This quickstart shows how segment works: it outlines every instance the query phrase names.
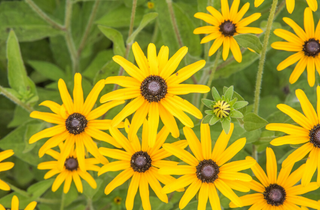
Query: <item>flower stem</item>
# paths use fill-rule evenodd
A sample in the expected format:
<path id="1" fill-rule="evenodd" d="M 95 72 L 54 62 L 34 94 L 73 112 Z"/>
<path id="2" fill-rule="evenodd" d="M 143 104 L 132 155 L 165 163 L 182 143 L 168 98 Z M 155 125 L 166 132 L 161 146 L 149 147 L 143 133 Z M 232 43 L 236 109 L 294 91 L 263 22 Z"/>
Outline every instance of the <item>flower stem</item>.
<path id="1" fill-rule="evenodd" d="M 259 110 L 260 96 L 262 80 L 264 65 L 266 57 L 267 48 L 271 30 L 274 19 L 275 14 L 278 2 L 278 0 L 273 0 L 273 1 L 268 19 L 266 30 L 264 38 L 263 45 L 260 58 L 256 80 L 255 90 L 254 101 L 254 108 L 253 112 L 258 115 Z M 256 147 L 257 146 L 253 145 L 252 150 L 252 155 L 257 161 L 258 157 Z"/>
<path id="2" fill-rule="evenodd" d="M 167 2 L 168 7 L 170 15 L 170 16 L 173 26 L 180 48 L 183 47 L 183 44 L 177 24 L 172 5 L 172 0 L 166 0 Z"/>
<path id="3" fill-rule="evenodd" d="M 63 191 L 62 194 L 61 199 L 60 210 L 64 210 L 64 207 L 65 195 Z"/>
<path id="4" fill-rule="evenodd" d="M 216 55 L 216 56 L 213 67 L 211 71 L 210 76 L 207 82 L 207 87 L 208 85 L 210 89 L 211 87 L 212 81 L 213 81 L 216 70 L 218 66 L 219 60 L 221 56 L 221 50 L 219 49 Z M 201 102 L 200 106 L 200 110 L 202 113 L 204 105 Z M 207 97 L 208 93 L 205 93 L 203 97 L 205 100 Z"/>
<path id="5" fill-rule="evenodd" d="M 0 96 L 1 94 L 3 95 L 16 104 L 20 106 L 27 111 L 30 112 L 34 111 L 33 108 L 26 104 L 25 104 L 19 99 L 4 88 L 5 87 L 0 86 Z"/>
<path id="6" fill-rule="evenodd" d="M 19 193 L 19 194 L 28 198 L 32 197 L 31 196 L 30 194 L 23 190 L 22 190 L 15 186 L 10 183 L 6 183 L 10 186 L 11 190 L 13 190 L 15 192 Z"/>
<path id="7" fill-rule="evenodd" d="M 131 35 L 133 31 L 134 23 L 135 16 L 137 4 L 137 0 L 133 0 L 132 3 L 132 9 L 130 23 L 128 37 L 130 37 L 130 35 Z M 125 58 L 126 59 L 127 59 L 129 54 L 130 48 L 132 44 L 133 43 L 127 43 L 126 47 Z M 121 66 L 119 72 L 119 74 L 117 75 L 122 76 L 124 71 L 124 70 Z M 115 85 L 114 88 L 114 90 L 117 90 L 118 89 L 118 85 Z"/>
<path id="8" fill-rule="evenodd" d="M 44 20 L 53 27 L 61 30 L 65 30 L 64 26 L 63 26 L 59 24 L 53 20 L 40 9 L 32 0 L 25 0 L 28 5 Z"/>
<path id="9" fill-rule="evenodd" d="M 100 1 L 101 0 L 96 0 L 92 8 L 90 16 L 87 24 L 86 27 L 85 31 L 80 42 L 80 44 L 77 53 L 77 57 L 79 57 L 84 47 L 90 31 L 94 20 L 96 16 L 97 11 Z"/>

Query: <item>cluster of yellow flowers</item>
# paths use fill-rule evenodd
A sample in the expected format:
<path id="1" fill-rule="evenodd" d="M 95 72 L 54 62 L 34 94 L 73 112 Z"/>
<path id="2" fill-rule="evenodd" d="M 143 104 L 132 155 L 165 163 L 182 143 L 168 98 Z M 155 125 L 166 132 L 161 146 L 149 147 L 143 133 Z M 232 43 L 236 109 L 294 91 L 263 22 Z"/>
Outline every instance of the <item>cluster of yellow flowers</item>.
<path id="1" fill-rule="evenodd" d="M 57 175 L 51 189 L 55 191 L 64 183 L 63 191 L 67 194 L 73 180 L 78 191 L 83 193 L 82 178 L 93 188 L 97 187 L 96 181 L 87 171 L 96 171 L 99 175 L 112 171 L 122 171 L 105 188 L 106 195 L 131 178 L 125 203 L 127 209 L 133 209 L 134 199 L 139 187 L 143 209 L 151 209 L 149 198 L 149 185 L 161 201 L 168 203 L 167 194 L 176 191 L 182 191 L 189 185 L 179 203 L 179 208 L 183 209 L 199 191 L 198 210 L 206 209 L 208 199 L 213 209 L 221 209 L 220 201 L 217 190 L 231 200 L 230 207 L 252 206 L 249 210 L 288 210 L 306 208 L 320 209 L 320 203 L 299 195 L 318 189 L 320 182 L 320 87 L 317 87 L 318 102 L 317 113 L 302 90 L 297 90 L 296 95 L 300 102 L 304 115 L 284 104 L 279 104 L 278 108 L 302 127 L 281 123 L 269 123 L 265 129 L 284 132 L 289 134 L 272 140 L 271 144 L 275 146 L 306 143 L 286 158 L 278 175 L 276 158 L 272 148 L 267 148 L 266 174 L 256 161 L 249 156 L 242 160 L 229 162 L 246 144 L 246 138 L 239 139 L 227 147 L 234 128 L 232 123 L 228 133 L 222 131 L 213 148 L 209 124 L 201 124 L 200 130 L 201 136 L 200 141 L 193 130 L 194 124 L 186 113 L 190 114 L 199 119 L 203 117 L 201 112 L 194 105 L 178 96 L 193 93 L 207 93 L 211 89 L 205 85 L 181 84 L 206 65 L 204 60 L 196 62 L 176 71 L 181 61 L 188 51 L 187 47 L 183 47 L 169 59 L 169 48 L 163 45 L 157 55 L 155 44 L 149 44 L 146 57 L 137 42 L 132 47 L 137 66 L 117 55 L 112 59 L 123 68 L 129 76 L 119 76 L 111 77 L 98 81 L 84 101 L 81 74 L 76 73 L 74 79 L 73 100 L 68 91 L 65 82 L 60 78 L 58 85 L 63 105 L 50 101 L 44 101 L 39 105 L 48 107 L 53 113 L 34 111 L 30 116 L 56 125 L 46 129 L 32 136 L 28 143 L 32 144 L 44 138 L 49 138 L 39 150 L 39 156 L 49 155 L 56 160 L 39 163 L 38 170 L 50 170 L 45 174 L 44 179 Z M 204 43 L 215 40 L 209 51 L 210 57 L 223 45 L 223 60 L 227 59 L 230 49 L 236 61 L 242 62 L 242 55 L 239 46 L 233 36 L 242 33 L 262 33 L 261 28 L 247 27 L 262 15 L 257 13 L 242 19 L 249 8 L 248 2 L 239 10 L 240 0 L 235 0 L 229 10 L 228 0 L 221 0 L 221 13 L 211 6 L 206 7 L 210 14 L 198 12 L 194 16 L 212 25 L 200 27 L 194 30 L 194 34 L 209 34 L 200 41 Z M 298 52 L 279 64 L 277 68 L 280 71 L 293 64 L 298 62 L 289 79 L 290 83 L 295 83 L 307 66 L 309 86 L 313 86 L 315 82 L 315 69 L 320 72 L 320 21 L 315 31 L 312 11 L 317 10 L 317 0 L 307 0 L 310 7 L 305 9 L 304 18 L 305 31 L 289 18 L 282 19 L 293 29 L 297 35 L 282 29 L 276 29 L 273 33 L 289 42 L 276 42 L 271 45 L 275 49 Z M 106 84 L 116 84 L 124 88 L 107 93 L 100 98 L 101 106 L 94 108 L 99 95 Z M 113 119 L 104 119 L 105 113 L 114 107 L 124 104 L 127 99 L 132 99 Z M 184 125 L 183 132 L 186 139 L 169 144 L 165 142 L 170 133 L 175 139 L 181 135 L 175 119 L 177 119 Z M 309 153 L 307 162 L 291 173 L 294 163 L 305 157 Z M 0 172 L 13 168 L 13 163 L 0 163 Z M 0 153 L 0 161 L 13 155 L 12 149 Z M 260 182 L 254 181 L 250 175 L 240 172 L 250 168 Z M 110 147 L 98 147 L 93 139 L 109 143 Z M 233 190 L 243 192 L 256 191 L 256 193 L 238 197 Z M 287 0 L 287 8 L 290 13 L 294 10 L 294 0 Z M 164 159 L 172 155 L 176 156 L 186 164 Z M 0 180 L 0 190 L 10 190 L 9 185 Z M 18 198 L 13 196 L 12 209 L 18 210 Z M 318 182 L 311 182 L 311 178 L 318 167 Z M 37 202 L 31 202 L 25 210 L 33 210 Z M 141 142 L 136 133 L 142 127 Z M 259 6 L 264 0 L 255 0 L 255 6 Z M 111 163 L 106 157 L 118 160 Z M 131 123 L 126 118 L 133 114 Z M 185 150 L 188 145 L 193 155 Z M 183 175 L 176 179 L 171 175 Z M 94 156 L 89 158 L 87 152 Z"/>

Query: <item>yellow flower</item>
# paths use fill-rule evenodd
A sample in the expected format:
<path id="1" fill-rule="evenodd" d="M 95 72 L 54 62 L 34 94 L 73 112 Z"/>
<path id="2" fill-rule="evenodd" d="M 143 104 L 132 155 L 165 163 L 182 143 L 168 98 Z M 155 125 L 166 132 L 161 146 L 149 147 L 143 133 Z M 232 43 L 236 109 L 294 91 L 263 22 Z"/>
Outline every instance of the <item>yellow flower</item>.
<path id="1" fill-rule="evenodd" d="M 287 10 L 290 14 L 293 12 L 295 5 L 295 0 L 286 0 L 286 4 Z M 317 0 L 306 0 L 308 4 L 308 5 L 314 12 L 318 9 L 318 5 Z M 255 6 L 256 7 L 260 6 L 264 1 L 265 0 L 255 0 L 254 4 Z"/>
<path id="2" fill-rule="evenodd" d="M 133 53 L 139 68 L 124 58 L 117 55 L 113 57 L 114 61 L 124 68 L 124 70 L 132 77 L 124 76 L 108 77 L 105 84 L 117 84 L 126 88 L 111 92 L 101 97 L 100 101 L 103 103 L 112 100 L 122 100 L 133 99 L 130 103 L 126 105 L 118 115 L 114 117 L 112 122 L 113 126 L 117 125 L 128 116 L 135 112 L 132 119 L 129 138 L 134 138 L 134 136 L 143 123 L 147 115 L 150 126 L 149 139 L 150 146 L 154 145 L 159 122 L 159 116 L 164 124 L 169 130 L 175 138 L 179 137 L 179 130 L 176 122 L 173 116 L 179 119 L 185 125 L 189 127 L 194 127 L 193 121 L 183 112 L 186 112 L 201 120 L 202 114 L 193 104 L 175 95 L 184 95 L 190 93 L 205 93 L 210 91 L 209 86 L 201 85 L 179 84 L 186 80 L 202 68 L 205 64 L 204 60 L 199 61 L 189 65 L 174 73 L 180 62 L 188 51 L 187 47 L 183 47 L 169 59 L 169 47 L 162 46 L 157 56 L 156 46 L 150 42 L 148 49 L 148 59 L 144 54 L 137 42 L 132 45 Z"/>
<path id="3" fill-rule="evenodd" d="M 278 178 L 277 175 L 277 163 L 275 155 L 271 148 L 267 148 L 266 152 L 267 156 L 266 168 L 268 177 L 257 162 L 252 168 L 253 172 L 261 183 L 261 184 L 253 179 L 248 185 L 251 189 L 257 192 L 257 193 L 242 196 L 240 198 L 245 206 L 253 205 L 250 209 L 271 210 L 286 210 L 284 209 L 293 210 L 301 210 L 297 205 L 309 206 L 309 207 L 318 209 L 320 207 L 319 203 L 313 200 L 300 196 L 301 195 L 314 190 L 318 189 L 319 187 L 316 182 L 311 183 L 305 187 L 299 185 L 293 186 L 300 181 L 303 171 L 307 169 L 307 166 L 305 164 L 295 171 L 290 174 L 293 164 L 285 168 L 284 167 L 280 170 Z M 230 207 L 233 208 L 238 207 L 230 202 Z"/>
<path id="4" fill-rule="evenodd" d="M 152 2 L 148 2 L 147 5 L 149 9 L 153 9 L 154 7 L 154 3 Z"/>
<path id="5" fill-rule="evenodd" d="M 125 205 L 127 210 L 133 210 L 134 199 L 138 189 L 139 188 L 143 209 L 146 210 L 151 209 L 149 197 L 149 185 L 161 201 L 168 203 L 168 199 L 166 194 L 162 192 L 162 188 L 159 181 L 165 184 L 168 184 L 176 179 L 167 175 L 162 175 L 158 174 L 158 167 L 167 166 L 169 165 L 174 167 L 178 163 L 163 159 L 172 155 L 160 148 L 165 141 L 169 133 L 168 129 L 164 126 L 157 135 L 154 147 L 148 146 L 148 134 L 150 131 L 150 124 L 145 120 L 142 131 L 142 146 L 136 134 L 133 139 L 128 139 L 116 128 L 110 128 L 110 132 L 115 139 L 121 144 L 125 151 L 116 149 L 103 148 L 99 148 L 101 154 L 119 160 L 105 165 L 99 171 L 98 176 L 109 171 L 115 171 L 124 170 L 111 181 L 105 188 L 105 194 L 107 195 L 117 187 L 121 185 L 132 177 L 126 198 Z M 175 146 L 183 148 L 187 146 L 187 142 L 183 140 L 173 143 Z M 126 130 L 128 133 L 128 126 L 131 130 L 131 125 L 126 126 Z"/>
<path id="6" fill-rule="evenodd" d="M 243 138 L 236 141 L 230 146 L 227 148 L 228 143 L 234 127 L 233 123 L 231 123 L 230 131 L 227 135 L 223 130 L 222 132 L 217 140 L 212 153 L 211 151 L 212 143 L 209 124 L 201 124 L 201 144 L 194 132 L 189 127 L 184 127 L 184 133 L 187 139 L 190 148 L 194 155 L 172 144 L 164 144 L 163 148 L 189 165 L 164 166 L 159 169 L 159 174 L 172 175 L 184 175 L 175 181 L 168 184 L 163 188 L 163 192 L 168 193 L 172 192 L 176 190 L 190 185 L 179 202 L 179 208 L 183 209 L 196 194 L 200 190 L 198 198 L 198 210 L 202 210 L 206 209 L 207 200 L 209 199 L 212 209 L 219 210 L 221 209 L 220 200 L 216 188 L 224 195 L 240 207 L 243 205 L 242 202 L 232 189 L 244 192 L 251 191 L 245 184 L 253 179 L 250 176 L 239 171 L 250 168 L 257 162 L 252 158 L 247 156 L 246 160 L 242 160 L 226 163 L 237 154 L 245 145 L 247 139 Z"/>
<path id="7" fill-rule="evenodd" d="M 4 206 L 0 204 L 0 210 L 7 210 L 5 209 L 10 210 L 8 209 L 13 210 L 19 210 L 19 200 L 17 196 L 15 194 L 12 198 L 11 204 L 11 208 L 7 207 L 8 208 L 2 207 Z M 24 210 L 34 210 L 37 204 L 37 202 L 33 201 L 34 202 L 29 203 Z"/>
<path id="8" fill-rule="evenodd" d="M 315 32 L 314 27 L 314 21 L 312 12 L 310 8 L 306 8 L 304 12 L 304 25 L 305 31 L 296 24 L 292 19 L 284 17 L 283 20 L 294 30 L 297 35 L 283 29 L 276 29 L 274 32 L 276 35 L 288 41 L 289 42 L 274 42 L 271 46 L 275 49 L 288 51 L 297 53 L 290 56 L 283 61 L 277 66 L 277 70 L 280 71 L 295 63 L 299 61 L 293 71 L 288 81 L 292 84 L 296 82 L 307 66 L 308 83 L 312 87 L 315 83 L 315 68 L 319 73 L 320 69 L 320 41 L 319 43 L 320 35 L 320 26 L 319 21 Z"/>
<path id="9" fill-rule="evenodd" d="M 238 11 L 240 0 L 234 0 L 230 10 L 229 9 L 228 0 L 221 0 L 221 8 L 222 14 L 213 7 L 208 5 L 207 9 L 211 14 L 199 12 L 193 16 L 204 21 L 214 26 L 206 26 L 200 27 L 195 29 L 193 33 L 196 34 L 210 34 L 201 40 L 201 44 L 206 43 L 212 40 L 215 40 L 209 51 L 209 56 L 213 55 L 220 47 L 223 43 L 223 59 L 226 60 L 229 54 L 229 48 L 237 62 L 242 62 L 242 56 L 240 48 L 233 36 L 239 34 L 250 33 L 259 34 L 263 32 L 260 28 L 252 27 L 246 27 L 251 23 L 261 17 L 261 13 L 255 13 L 246 18 L 242 19 L 245 14 L 248 11 L 250 3 L 247 3 Z"/>
<path id="10" fill-rule="evenodd" d="M 278 146 L 286 144 L 291 144 L 295 145 L 299 144 L 303 144 L 286 158 L 283 162 L 282 167 L 287 167 L 296 162 L 302 160 L 309 152 L 309 156 L 306 162 L 306 167 L 309 170 L 305 170 L 303 174 L 301 183 L 304 186 L 310 183 L 311 179 L 317 168 L 318 168 L 318 176 L 317 181 L 320 186 L 320 170 L 319 166 L 320 162 L 320 126 L 319 122 L 320 106 L 320 85 L 317 88 L 317 113 L 308 99 L 304 92 L 300 89 L 296 89 L 296 95 L 301 105 L 302 110 L 304 115 L 287 105 L 283 104 L 278 104 L 277 107 L 279 110 L 288 115 L 300 126 L 283 123 L 271 123 L 266 126 L 266 130 L 280 131 L 285 133 L 289 135 L 282 136 L 274 139 L 269 143 L 275 146 Z"/>
<path id="11" fill-rule="evenodd" d="M 49 100 L 42 102 L 40 105 L 50 108 L 54 113 L 50 113 L 34 111 L 30 114 L 30 117 L 40 119 L 50 123 L 59 124 L 34 134 L 29 140 L 30 145 L 31 144 L 43 138 L 52 137 L 39 149 L 39 156 L 41 157 L 51 148 L 55 147 L 65 140 L 66 140 L 66 145 L 61 153 L 59 166 L 61 170 L 67 157 L 75 145 L 78 157 L 85 157 L 85 148 L 94 156 L 99 159 L 103 163 L 108 163 L 108 160 L 100 154 L 96 144 L 94 142 L 91 137 L 111 144 L 117 147 L 121 147 L 111 136 L 100 130 L 108 130 L 111 124 L 111 120 L 96 120 L 101 116 L 107 112 L 110 109 L 120 104 L 124 103 L 124 101 L 115 101 L 104 104 L 93 110 L 92 109 L 101 91 L 105 85 L 105 81 L 101 80 L 94 86 L 84 102 L 83 96 L 83 92 L 81 83 L 82 79 L 81 74 L 76 73 L 74 79 L 73 102 L 70 96 L 65 83 L 62 79 L 59 80 L 58 85 L 63 105 L 61 105 Z M 85 170 L 85 165 L 82 158 L 79 161 L 79 165 L 82 170 Z"/>
<path id="12" fill-rule="evenodd" d="M 9 170 L 14 167 L 14 163 L 10 162 L 2 162 L 4 163 L 0 163 L 0 172 Z M 9 149 L 11 150 L 6 150 L 2 152 L 0 152 L 0 162 L 10 157 L 14 154 L 13 150 Z M 10 186 L 6 183 L 0 179 L 0 189 L 3 190 L 8 191 L 10 190 Z"/>
<path id="13" fill-rule="evenodd" d="M 69 191 L 71 184 L 72 180 L 73 180 L 78 191 L 78 192 L 83 193 L 83 188 L 82 183 L 80 177 L 86 181 L 91 187 L 95 189 L 97 185 L 95 181 L 91 175 L 85 170 L 99 171 L 100 167 L 95 165 L 101 163 L 97 159 L 93 158 L 86 158 L 86 160 L 84 156 L 78 157 L 76 151 L 72 150 L 67 157 L 61 170 L 59 166 L 59 159 L 62 154 L 58 152 L 50 149 L 45 153 L 56 159 L 52 161 L 43 162 L 38 165 L 38 169 L 43 170 L 50 170 L 45 174 L 44 179 L 48 179 L 57 174 L 60 174 L 56 178 L 52 186 L 52 191 L 55 192 L 59 188 L 61 184 L 65 181 L 63 190 L 65 194 Z M 80 169 L 79 164 L 81 158 L 84 162 L 87 170 Z M 59 144 L 60 151 L 67 145 Z"/>
<path id="14" fill-rule="evenodd" d="M 219 100 L 213 107 L 213 111 L 215 115 L 219 118 L 225 118 L 225 117 L 229 116 L 230 110 L 230 106 L 226 101 L 222 100 L 221 101 Z"/>

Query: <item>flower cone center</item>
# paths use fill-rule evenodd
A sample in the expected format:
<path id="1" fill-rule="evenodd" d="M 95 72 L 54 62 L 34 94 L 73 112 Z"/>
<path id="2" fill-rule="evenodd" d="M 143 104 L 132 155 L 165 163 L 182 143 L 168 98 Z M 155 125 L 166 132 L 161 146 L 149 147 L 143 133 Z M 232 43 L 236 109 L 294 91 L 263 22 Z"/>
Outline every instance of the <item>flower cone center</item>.
<path id="1" fill-rule="evenodd" d="M 66 128 L 69 132 L 70 133 L 75 135 L 79 134 L 83 132 L 87 125 L 87 121 L 85 117 L 82 115 L 78 113 L 75 113 L 71 115 L 67 118 L 65 125 L 66 123 Z"/>
<path id="2" fill-rule="evenodd" d="M 312 142 L 314 146 L 320 148 L 320 126 L 319 124 L 315 126 L 314 127 L 314 128 L 310 130 L 309 134 L 310 140 L 311 144 Z"/>
<path id="3" fill-rule="evenodd" d="M 72 171 L 77 169 L 78 167 L 78 163 L 77 159 L 76 159 L 72 157 L 71 157 L 67 159 L 66 158 L 65 164 L 64 164 L 67 170 L 68 170 Z"/>
<path id="4" fill-rule="evenodd" d="M 136 153 L 132 155 L 131 160 L 131 167 L 132 167 L 134 171 L 139 172 L 144 172 L 148 170 L 151 166 L 151 159 L 147 152 L 139 151 L 141 152 L 136 152 Z"/>
<path id="5" fill-rule="evenodd" d="M 225 101 L 218 101 L 213 107 L 214 110 L 213 110 L 215 114 L 218 118 L 224 118 L 229 116 L 230 112 L 230 105 Z"/>
<path id="6" fill-rule="evenodd" d="M 167 93 L 167 85 L 164 79 L 159 76 L 154 75 L 150 75 L 152 76 L 147 77 L 141 84 L 140 88 L 141 94 L 144 98 L 150 102 L 158 102 L 163 98 L 164 98 Z"/>
<path id="7" fill-rule="evenodd" d="M 286 196 L 286 192 L 285 192 L 284 188 L 279 185 L 275 184 L 272 184 L 267 187 L 266 188 L 264 194 L 263 192 L 264 197 L 268 204 L 272 205 L 273 206 L 278 206 L 283 204 L 285 200 Z"/>
<path id="8" fill-rule="evenodd" d="M 229 20 L 228 20 L 224 22 L 220 25 L 220 30 L 224 36 L 233 36 L 236 32 L 236 27 L 234 23 Z"/>
<path id="9" fill-rule="evenodd" d="M 315 57 L 320 51 L 320 44 L 318 40 L 312 39 L 308 39 L 310 40 L 306 41 L 304 46 L 303 49 L 305 53 L 305 55 L 310 56 L 311 56 Z"/>
<path id="10" fill-rule="evenodd" d="M 198 179 L 199 179 L 203 182 L 212 183 L 218 178 L 219 168 L 218 166 L 213 160 L 209 159 L 210 160 L 205 160 L 201 161 L 197 167 L 196 166 L 197 171 L 197 175 Z"/>

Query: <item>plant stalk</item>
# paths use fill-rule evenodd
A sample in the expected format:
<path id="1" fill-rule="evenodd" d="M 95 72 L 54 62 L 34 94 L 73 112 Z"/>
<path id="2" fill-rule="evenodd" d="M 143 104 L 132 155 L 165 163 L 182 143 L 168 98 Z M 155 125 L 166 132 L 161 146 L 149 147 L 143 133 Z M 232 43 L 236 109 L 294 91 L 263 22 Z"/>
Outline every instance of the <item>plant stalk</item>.
<path id="1" fill-rule="evenodd" d="M 3 95 L 16 104 L 20 106 L 24 109 L 30 113 L 33 111 L 34 111 L 33 108 L 26 104 L 25 104 L 19 99 L 15 96 L 13 95 L 3 87 L 1 85 L 0 87 L 0 96 L 1 94 Z"/>
<path id="2" fill-rule="evenodd" d="M 268 19 L 266 30 L 264 38 L 263 45 L 259 62 L 255 88 L 254 103 L 254 108 L 253 112 L 258 115 L 259 110 L 260 96 L 262 80 L 263 75 L 264 65 L 266 57 L 267 48 L 271 30 L 274 19 L 275 14 L 278 2 L 278 0 L 273 0 L 273 1 Z M 257 150 L 255 145 L 253 145 L 252 150 L 252 154 L 253 158 L 258 159 Z"/>
<path id="3" fill-rule="evenodd" d="M 64 210 L 64 207 L 65 195 L 63 191 L 62 194 L 61 199 L 60 210 Z"/>

